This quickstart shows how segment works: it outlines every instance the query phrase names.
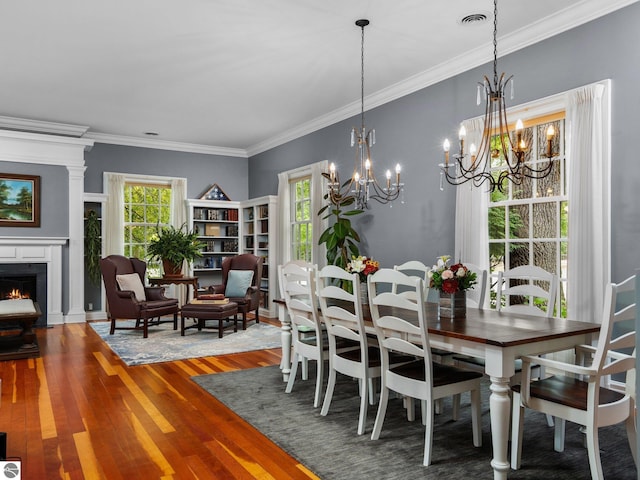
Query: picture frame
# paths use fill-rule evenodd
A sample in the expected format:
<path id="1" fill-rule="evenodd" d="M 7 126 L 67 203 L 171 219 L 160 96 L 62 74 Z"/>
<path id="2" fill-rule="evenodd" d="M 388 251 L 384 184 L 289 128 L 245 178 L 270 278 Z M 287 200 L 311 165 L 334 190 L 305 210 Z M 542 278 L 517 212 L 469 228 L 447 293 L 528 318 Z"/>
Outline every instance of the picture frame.
<path id="1" fill-rule="evenodd" d="M 40 176 L 19 174 L 12 174 L 0 173 L 0 227 L 40 227 Z"/>

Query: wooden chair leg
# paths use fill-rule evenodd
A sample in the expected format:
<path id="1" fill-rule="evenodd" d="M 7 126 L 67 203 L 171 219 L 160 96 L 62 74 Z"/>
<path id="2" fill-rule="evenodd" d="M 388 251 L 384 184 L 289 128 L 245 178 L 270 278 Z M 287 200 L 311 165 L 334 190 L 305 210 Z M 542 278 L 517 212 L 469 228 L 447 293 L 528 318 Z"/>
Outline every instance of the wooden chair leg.
<path id="1" fill-rule="evenodd" d="M 260 319 L 259 321 L 259 307 L 257 307 L 255 311 L 255 322 L 258 323 L 259 323 Z"/>
<path id="2" fill-rule="evenodd" d="M 116 319 L 112 317 L 111 320 L 110 334 L 113 335 L 115 331 L 115 325 Z"/>

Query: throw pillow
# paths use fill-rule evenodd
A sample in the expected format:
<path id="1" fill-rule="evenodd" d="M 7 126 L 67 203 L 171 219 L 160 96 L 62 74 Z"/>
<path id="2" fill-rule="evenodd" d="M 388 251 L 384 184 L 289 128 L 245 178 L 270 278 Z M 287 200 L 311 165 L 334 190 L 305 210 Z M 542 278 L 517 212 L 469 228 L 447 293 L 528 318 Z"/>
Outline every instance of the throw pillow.
<path id="1" fill-rule="evenodd" d="M 139 275 L 135 273 L 128 274 L 116 275 L 116 280 L 121 290 L 126 291 L 133 291 L 135 296 L 138 301 L 146 301 L 146 297 L 144 287 L 142 283 Z"/>
<path id="2" fill-rule="evenodd" d="M 250 270 L 230 270 L 228 274 L 225 293 L 225 297 L 244 297 L 248 288 L 251 286 L 254 272 Z"/>

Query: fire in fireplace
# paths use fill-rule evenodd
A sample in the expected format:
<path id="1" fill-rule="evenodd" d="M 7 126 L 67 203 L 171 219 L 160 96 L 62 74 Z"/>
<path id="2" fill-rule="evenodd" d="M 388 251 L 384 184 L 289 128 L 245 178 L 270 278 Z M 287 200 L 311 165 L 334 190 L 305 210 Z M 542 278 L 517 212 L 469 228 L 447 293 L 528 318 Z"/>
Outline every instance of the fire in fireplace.
<path id="1" fill-rule="evenodd" d="M 47 299 L 47 265 L 44 263 L 17 263 L 12 264 L 0 264 L 0 300 L 17 299 L 31 299 L 37 302 L 43 315 L 35 322 L 34 326 L 41 327 L 47 325 L 46 315 Z"/>

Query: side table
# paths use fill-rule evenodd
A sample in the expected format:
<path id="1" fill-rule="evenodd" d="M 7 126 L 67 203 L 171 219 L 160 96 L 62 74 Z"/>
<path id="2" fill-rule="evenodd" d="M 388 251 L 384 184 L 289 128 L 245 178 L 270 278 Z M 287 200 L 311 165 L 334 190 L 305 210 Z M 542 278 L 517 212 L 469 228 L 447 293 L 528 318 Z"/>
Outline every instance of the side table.
<path id="1" fill-rule="evenodd" d="M 149 284 L 152 286 L 162 286 L 174 284 L 179 285 L 186 285 L 186 298 L 188 302 L 189 296 L 189 286 L 191 285 L 193 289 L 194 298 L 197 298 L 198 294 L 198 277 L 188 277 L 184 276 L 182 277 L 168 277 L 152 278 L 148 278 Z"/>

